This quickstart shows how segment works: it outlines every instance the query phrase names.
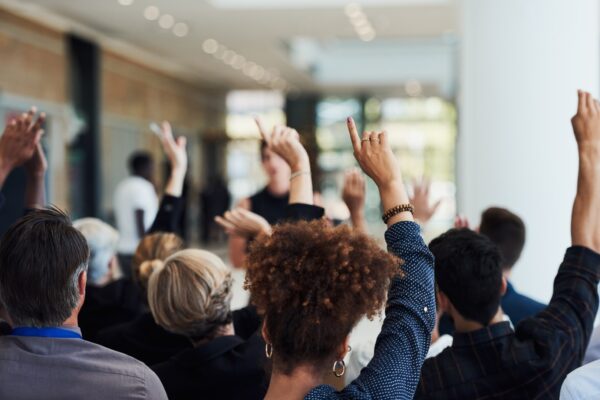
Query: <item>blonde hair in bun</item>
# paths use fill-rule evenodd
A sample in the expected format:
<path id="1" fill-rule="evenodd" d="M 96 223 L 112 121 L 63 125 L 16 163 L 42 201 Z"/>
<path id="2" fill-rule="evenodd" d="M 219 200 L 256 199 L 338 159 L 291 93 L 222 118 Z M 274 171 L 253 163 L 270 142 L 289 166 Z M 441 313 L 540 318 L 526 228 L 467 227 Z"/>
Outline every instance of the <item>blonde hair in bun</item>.
<path id="1" fill-rule="evenodd" d="M 220 329 L 232 322 L 232 315 L 230 309 L 232 279 L 230 271 L 220 258 L 214 254 L 203 250 L 188 249 L 176 253 L 166 260 L 163 267 L 154 271 L 149 279 L 148 298 L 150 309 L 156 322 L 164 328 L 172 332 L 184 335 L 194 340 L 212 339 Z"/>
<path id="2" fill-rule="evenodd" d="M 147 282 L 150 278 L 153 272 L 163 268 L 164 262 L 158 259 L 153 260 L 145 261 L 140 265 L 139 270 L 139 274 L 140 280 Z"/>
<path id="3" fill-rule="evenodd" d="M 162 267 L 163 261 L 173 254 L 184 248 L 183 240 L 178 236 L 172 233 L 156 233 L 145 236 L 140 242 L 133 257 L 132 264 L 132 272 L 134 279 L 143 290 L 147 290 L 148 280 L 154 270 Z"/>

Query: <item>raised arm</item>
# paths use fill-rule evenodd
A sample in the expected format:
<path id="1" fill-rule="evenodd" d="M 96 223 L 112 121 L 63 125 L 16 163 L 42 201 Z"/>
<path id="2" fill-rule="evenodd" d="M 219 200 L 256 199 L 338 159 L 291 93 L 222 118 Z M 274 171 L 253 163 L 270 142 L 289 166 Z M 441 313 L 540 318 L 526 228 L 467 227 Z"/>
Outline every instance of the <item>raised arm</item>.
<path id="1" fill-rule="evenodd" d="M 26 210 L 29 210 L 44 207 L 46 203 L 45 182 L 45 177 L 48 166 L 41 143 L 38 143 L 32 157 L 24 164 L 26 172 L 26 177 L 25 203 L 24 205 Z"/>
<path id="2" fill-rule="evenodd" d="M 27 160 L 31 159 L 35 152 L 40 141 L 43 131 L 42 126 L 45 120 L 45 114 L 41 113 L 36 119 L 37 108 L 33 107 L 28 112 L 9 122 L 0 138 L 0 189 L 1 189 L 7 177 L 13 169 L 24 164 Z"/>
<path id="3" fill-rule="evenodd" d="M 578 95 L 579 99 L 577 114 L 573 117 L 572 122 L 578 149 L 579 159 L 579 166 L 577 192 L 573 206 L 571 227 L 572 245 L 589 248 L 600 254 L 600 203 L 600 104 L 588 93 L 579 91 Z"/>
<path id="4" fill-rule="evenodd" d="M 386 240 L 389 250 L 399 256 L 404 262 L 402 268 L 405 276 L 393 280 L 390 286 L 385 320 L 380 334 L 377 339 L 373 359 L 356 379 L 342 393 L 345 398 L 361 398 L 377 399 L 381 398 L 412 399 L 418 383 L 421 367 L 429 347 L 430 335 L 435 323 L 435 303 L 433 269 L 433 257 L 421 237 L 419 227 L 414 221 L 411 212 L 405 211 L 396 213 L 387 222 Z M 378 186 L 384 210 L 389 210 L 408 203 L 408 198 L 397 161 L 390 147 L 385 132 L 364 132 L 362 139 L 358 136 L 353 119 L 348 119 L 348 127 L 356 158 L 363 170 Z"/>
<path id="5" fill-rule="evenodd" d="M 284 159 L 291 169 L 289 204 L 313 204 L 313 192 L 311 170 L 308 154 L 300 142 L 298 132 L 294 129 L 282 126 L 275 126 L 269 134 L 259 117 L 256 120 L 262 138 L 267 144 L 270 149 Z"/>
<path id="6" fill-rule="evenodd" d="M 351 223 L 354 228 L 367 234 L 367 225 L 364 212 L 365 208 L 365 199 L 366 195 L 365 190 L 365 181 L 361 171 L 354 169 L 347 172 L 344 177 L 344 184 L 342 192 L 342 198 L 349 210 Z"/>
<path id="7" fill-rule="evenodd" d="M 410 200 L 414 207 L 414 215 L 416 220 L 422 225 L 426 225 L 433 216 L 441 204 L 441 199 L 433 203 L 431 201 L 430 193 L 431 185 L 430 181 L 426 179 L 422 179 L 419 181 L 414 181 L 413 188 L 413 193 Z"/>
<path id="8" fill-rule="evenodd" d="M 554 282 L 553 294 L 549 305 L 533 319 L 538 323 L 519 324 L 516 328 L 517 335 L 522 331 L 532 330 L 535 335 L 540 324 L 546 329 L 563 333 L 557 338 L 562 341 L 561 348 L 569 357 L 563 360 L 563 370 L 568 371 L 580 365 L 587 347 L 598 308 L 598 296 L 597 287 L 600 276 L 600 219 L 600 107 L 590 94 L 579 91 L 578 112 L 572 120 L 579 156 L 579 166 L 577 192 L 573 205 L 571 230 L 573 247 L 568 248 Z"/>
<path id="9" fill-rule="evenodd" d="M 164 232 L 173 232 L 177 233 L 181 214 L 182 202 L 182 194 L 185 176 L 187 171 L 188 160 L 186 149 L 186 137 L 180 136 L 175 140 L 172 133 L 171 125 L 165 120 L 161 126 L 161 143 L 165 154 L 169 162 L 171 171 L 166 185 L 164 194 L 156 217 L 149 231 L 150 233 L 159 231 Z"/>

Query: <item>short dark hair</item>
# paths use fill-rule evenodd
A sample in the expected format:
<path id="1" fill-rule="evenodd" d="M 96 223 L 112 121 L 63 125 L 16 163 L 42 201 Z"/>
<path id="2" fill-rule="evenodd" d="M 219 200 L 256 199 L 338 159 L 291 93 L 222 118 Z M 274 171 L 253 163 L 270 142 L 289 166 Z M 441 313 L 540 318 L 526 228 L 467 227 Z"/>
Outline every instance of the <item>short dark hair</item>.
<path id="1" fill-rule="evenodd" d="M 0 297 L 8 315 L 16 326 L 31 326 L 38 327 L 62 325 L 79 303 L 79 275 L 86 270 L 89 256 L 89 250 L 85 237 L 73 227 L 68 216 L 57 208 L 35 210 L 18 220 L 4 235 L 0 243 Z"/>
<path id="2" fill-rule="evenodd" d="M 145 151 L 137 151 L 130 155 L 128 163 L 130 172 L 136 175 L 142 175 L 151 167 L 153 163 L 153 159 L 151 154 Z"/>
<path id="3" fill-rule="evenodd" d="M 508 269 L 512 268 L 519 258 L 524 247 L 526 238 L 526 230 L 524 222 L 520 217 L 506 209 L 497 207 L 491 207 L 484 211 L 481 216 L 480 233 L 491 239 L 498 247 L 503 259 L 503 268 Z"/>
<path id="4" fill-rule="evenodd" d="M 497 312 L 500 304 L 502 280 L 501 256 L 497 247 L 489 238 L 468 229 L 452 229 L 432 241 L 429 247 L 435 258 L 435 276 L 438 289 L 445 294 L 459 313 L 466 319 L 487 325 Z"/>

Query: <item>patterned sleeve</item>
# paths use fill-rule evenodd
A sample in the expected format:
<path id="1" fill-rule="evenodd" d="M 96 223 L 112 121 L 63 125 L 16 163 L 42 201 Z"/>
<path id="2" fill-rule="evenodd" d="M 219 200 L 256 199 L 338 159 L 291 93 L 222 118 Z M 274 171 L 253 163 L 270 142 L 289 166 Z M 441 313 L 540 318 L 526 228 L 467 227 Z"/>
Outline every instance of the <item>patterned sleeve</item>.
<path id="1" fill-rule="evenodd" d="M 435 305 L 433 257 L 422 239 L 419 226 L 412 222 L 400 222 L 390 227 L 385 236 L 389 250 L 404 260 L 403 268 L 405 276 L 394 280 L 390 287 L 384 323 L 376 342 L 374 355 L 371 361 L 361 372 L 358 378 L 341 392 L 336 392 L 327 386 L 319 386 L 310 392 L 306 399 L 412 399 L 419 380 L 420 370 L 430 345 L 430 334 L 434 327 L 436 310 Z"/>

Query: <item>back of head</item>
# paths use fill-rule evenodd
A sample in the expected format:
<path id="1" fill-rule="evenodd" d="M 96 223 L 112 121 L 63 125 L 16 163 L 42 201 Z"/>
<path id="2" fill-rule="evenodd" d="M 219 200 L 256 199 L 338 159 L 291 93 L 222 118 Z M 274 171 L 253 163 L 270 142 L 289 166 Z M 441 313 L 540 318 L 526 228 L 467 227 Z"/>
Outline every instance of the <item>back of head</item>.
<path id="1" fill-rule="evenodd" d="M 369 237 L 345 226 L 332 227 L 324 221 L 314 221 L 278 225 L 270 237 L 261 237 L 252 244 L 248 255 L 246 285 L 251 293 L 251 300 L 265 317 L 265 329 L 273 349 L 273 367 L 282 373 L 289 374 L 296 367 L 303 364 L 318 366 L 335 359 L 337 351 L 355 324 L 364 316 L 372 317 L 380 312 L 386 301 L 388 287 L 392 277 L 400 274 L 400 260 L 383 250 Z"/>
<path id="2" fill-rule="evenodd" d="M 429 247 L 435 258 L 435 278 L 439 290 L 445 294 L 459 313 L 466 319 L 487 325 L 498 311 L 501 297 L 502 279 L 501 256 L 497 247 L 489 238 L 467 229 L 452 229 L 432 241 Z"/>
<path id="3" fill-rule="evenodd" d="M 87 269 L 89 252 L 87 243 L 83 235 L 72 226 L 68 216 L 58 209 L 52 208 L 33 211 L 15 223 L 5 234 L 0 243 L 0 294 L 7 313 L 16 326 L 30 326 L 37 327 L 60 326 L 68 318 L 79 303 L 79 275 Z"/>
<path id="4" fill-rule="evenodd" d="M 83 218 L 73 222 L 73 226 L 83 234 L 87 241 L 90 251 L 90 258 L 88 272 L 88 282 L 92 284 L 97 284 L 105 278 L 109 272 L 109 264 L 116 254 L 119 235 L 114 228 L 100 220 L 95 218 Z"/>
<path id="5" fill-rule="evenodd" d="M 506 209 L 495 207 L 490 207 L 482 213 L 480 228 L 479 229 L 480 233 L 491 239 L 498 247 L 503 258 L 503 268 L 508 269 L 512 268 L 519 258 L 524 247 L 526 236 L 526 230 L 524 222 L 520 217 Z"/>
<path id="6" fill-rule="evenodd" d="M 153 159 L 150 153 L 143 151 L 137 151 L 130 156 L 128 163 L 129 169 L 131 174 L 134 175 L 145 177 L 151 174 L 153 166 Z"/>
<path id="7" fill-rule="evenodd" d="M 161 267 L 164 261 L 170 256 L 178 251 L 183 249 L 184 243 L 180 237 L 172 233 L 162 233 L 160 232 L 144 236 L 138 245 L 132 260 L 132 272 L 134 279 L 143 290 L 146 290 L 148 286 L 148 281 L 153 271 L 157 268 Z"/>
<path id="8" fill-rule="evenodd" d="M 177 252 L 168 258 L 161 267 L 157 268 L 151 275 L 148 286 L 148 299 L 150 308 L 156 322 L 169 331 L 187 336 L 193 340 L 211 339 L 215 337 L 219 329 L 232 322 L 232 315 L 230 311 L 231 289 L 232 280 L 229 270 L 219 257 L 207 251 L 190 249 Z"/>

